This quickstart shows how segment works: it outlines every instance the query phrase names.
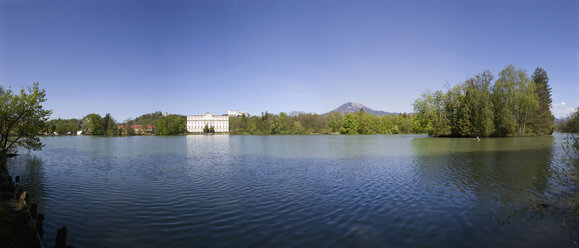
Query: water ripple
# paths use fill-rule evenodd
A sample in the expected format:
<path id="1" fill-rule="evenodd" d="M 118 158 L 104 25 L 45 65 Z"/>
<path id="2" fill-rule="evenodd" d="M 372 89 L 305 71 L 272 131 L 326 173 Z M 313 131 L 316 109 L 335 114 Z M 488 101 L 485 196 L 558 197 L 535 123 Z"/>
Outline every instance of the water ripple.
<path id="1" fill-rule="evenodd" d="M 45 245 L 49 246 L 54 243 L 55 230 L 63 225 L 69 226 L 69 243 L 79 247 L 334 247 L 498 246 L 521 247 L 538 243 L 558 244 L 566 242 L 566 233 L 552 231 L 553 225 L 532 226 L 548 232 L 550 236 L 528 236 L 527 222 L 496 231 L 503 218 L 528 201 L 521 193 L 533 198 L 539 197 L 549 185 L 546 172 L 553 161 L 551 151 L 544 146 L 534 149 L 524 140 L 515 141 L 483 140 L 475 145 L 467 139 L 427 139 L 420 136 L 367 136 L 355 137 L 333 136 L 216 136 L 110 138 L 68 137 L 44 139 L 47 145 L 44 151 L 14 159 L 9 165 L 12 171 L 25 176 L 23 184 L 33 188 L 34 196 L 47 216 Z"/>

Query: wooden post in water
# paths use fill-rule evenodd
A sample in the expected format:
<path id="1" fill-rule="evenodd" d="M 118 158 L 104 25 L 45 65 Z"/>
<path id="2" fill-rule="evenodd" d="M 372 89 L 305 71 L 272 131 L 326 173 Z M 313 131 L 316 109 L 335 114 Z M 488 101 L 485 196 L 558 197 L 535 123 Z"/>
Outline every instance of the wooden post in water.
<path id="1" fill-rule="evenodd" d="M 45 217 L 44 214 L 40 213 L 39 213 L 36 220 L 35 227 L 36 225 L 36 230 L 38 233 L 41 240 L 43 237 L 43 221 Z"/>
<path id="2" fill-rule="evenodd" d="M 57 234 L 55 244 L 55 248 L 65 248 L 66 246 L 67 230 L 66 226 L 63 226 L 63 227 L 57 230 Z"/>
<path id="3" fill-rule="evenodd" d="M 30 214 L 33 219 L 36 219 L 37 215 L 37 204 L 35 203 L 31 203 L 30 206 Z"/>
<path id="4" fill-rule="evenodd" d="M 16 191 L 15 190 L 14 183 L 12 179 L 12 177 L 8 176 L 9 182 L 9 190 L 12 192 Z"/>
<path id="5" fill-rule="evenodd" d="M 20 182 L 20 176 L 15 176 L 15 182 Z"/>
<path id="6" fill-rule="evenodd" d="M 20 186 L 18 184 L 15 188 L 14 195 L 15 198 L 18 198 L 20 195 L 22 190 Z"/>

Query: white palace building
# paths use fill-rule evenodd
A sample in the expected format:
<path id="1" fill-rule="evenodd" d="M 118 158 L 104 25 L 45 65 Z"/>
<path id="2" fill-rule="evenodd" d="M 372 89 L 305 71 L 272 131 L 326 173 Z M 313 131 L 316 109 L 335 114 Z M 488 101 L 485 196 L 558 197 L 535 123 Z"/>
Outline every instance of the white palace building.
<path id="1" fill-rule="evenodd" d="M 201 133 L 206 126 L 214 128 L 215 132 L 220 133 L 224 133 L 229 132 L 229 117 L 237 117 L 243 114 L 247 115 L 248 114 L 240 111 L 228 111 L 228 114 L 220 115 L 213 115 L 208 112 L 203 115 L 193 115 L 187 116 L 187 131 L 193 133 Z"/>

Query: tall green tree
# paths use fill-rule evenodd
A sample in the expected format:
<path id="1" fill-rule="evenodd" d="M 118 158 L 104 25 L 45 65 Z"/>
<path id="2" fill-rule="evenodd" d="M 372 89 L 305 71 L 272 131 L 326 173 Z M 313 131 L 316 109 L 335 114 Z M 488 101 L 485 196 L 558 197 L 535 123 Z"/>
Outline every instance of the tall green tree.
<path id="1" fill-rule="evenodd" d="M 327 127 L 330 132 L 335 133 L 339 132 L 342 125 L 343 119 L 343 115 L 336 111 L 331 111 L 327 116 Z"/>
<path id="2" fill-rule="evenodd" d="M 103 119 L 100 115 L 95 113 L 91 113 L 84 117 L 83 120 L 85 120 L 87 130 L 90 135 L 104 135 Z"/>
<path id="3" fill-rule="evenodd" d="M 345 115 L 340 132 L 342 134 L 358 134 L 358 115 L 351 113 L 349 113 Z"/>
<path id="4" fill-rule="evenodd" d="M 551 111 L 552 102 L 551 93 L 551 89 L 549 85 L 549 79 L 546 71 L 543 68 L 537 67 L 533 75 L 532 80 L 535 85 L 535 93 L 538 99 L 538 108 L 533 114 L 531 118 L 531 124 L 533 131 L 537 134 L 541 135 L 546 134 L 550 135 L 553 131 L 553 125 L 554 117 Z"/>
<path id="5" fill-rule="evenodd" d="M 35 82 L 32 87 L 28 87 L 27 90 L 21 89 L 19 94 L 16 94 L 9 89 L 5 91 L 0 87 L 0 156 L 16 153 L 17 147 L 22 147 L 29 150 L 39 150 L 44 146 L 37 136 L 45 129 L 46 122 L 52 112 L 43 108 L 42 104 L 46 101 L 46 95 L 45 90 L 38 87 L 38 82 Z"/>
<path id="6" fill-rule="evenodd" d="M 518 77 L 516 83 L 517 90 L 515 91 L 516 97 L 515 108 L 513 112 L 515 113 L 515 117 L 517 120 L 517 135 L 521 136 L 530 134 L 533 132 L 528 129 L 528 125 L 533 114 L 537 110 L 538 106 L 538 101 L 537 96 L 535 90 L 535 85 L 528 76 L 524 70 L 518 70 Z"/>
<path id="7" fill-rule="evenodd" d="M 493 106 L 495 133 L 496 136 L 505 136 L 512 135 L 516 129 L 517 121 L 515 118 L 514 111 L 516 102 L 515 97 L 516 97 L 515 90 L 515 83 L 517 75 L 516 69 L 511 65 L 510 65 L 499 73 L 499 77 L 496 81 L 492 89 L 491 99 Z"/>
<path id="8" fill-rule="evenodd" d="M 490 88 L 492 84 L 493 76 L 490 71 L 484 71 L 483 73 L 479 74 L 465 82 L 465 90 L 466 88 L 465 96 L 468 100 L 467 101 L 471 107 L 470 119 L 472 127 L 472 136 L 485 137 L 492 135 L 494 129 L 493 124 L 492 112 L 490 94 Z"/>
<path id="9" fill-rule="evenodd" d="M 107 113 L 103 119 L 102 121 L 103 127 L 103 133 L 108 136 L 113 136 L 118 134 L 118 130 L 117 125 L 115 121 L 110 114 L 111 113 Z"/>
<path id="10" fill-rule="evenodd" d="M 358 119 L 358 129 L 357 133 L 360 134 L 370 134 L 371 132 L 370 122 L 368 117 L 365 112 L 364 109 L 359 109 L 361 110 L 357 113 Z"/>
<path id="11" fill-rule="evenodd" d="M 459 107 L 457 113 L 456 126 L 453 132 L 453 136 L 469 137 L 474 136 L 473 126 L 472 124 L 473 122 L 472 109 L 475 105 L 474 100 L 475 100 L 471 92 L 467 90 L 467 95 L 461 95 L 459 102 L 460 102 Z"/>

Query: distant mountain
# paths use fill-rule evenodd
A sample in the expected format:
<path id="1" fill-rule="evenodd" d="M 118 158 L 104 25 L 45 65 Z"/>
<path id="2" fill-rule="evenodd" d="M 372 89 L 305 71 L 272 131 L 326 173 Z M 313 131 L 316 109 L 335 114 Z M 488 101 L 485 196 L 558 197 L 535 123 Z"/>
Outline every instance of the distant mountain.
<path id="1" fill-rule="evenodd" d="M 552 124 L 556 125 L 560 123 L 565 121 L 565 118 L 554 118 L 554 123 Z"/>
<path id="2" fill-rule="evenodd" d="M 363 105 L 358 103 L 349 102 L 344 104 L 333 110 L 338 112 L 342 114 L 352 113 L 356 113 L 363 109 L 366 113 L 381 116 L 386 115 L 397 114 L 395 113 L 391 113 L 383 111 L 374 110 L 367 107 Z M 327 113 L 323 115 L 330 114 L 328 113 Z"/>

